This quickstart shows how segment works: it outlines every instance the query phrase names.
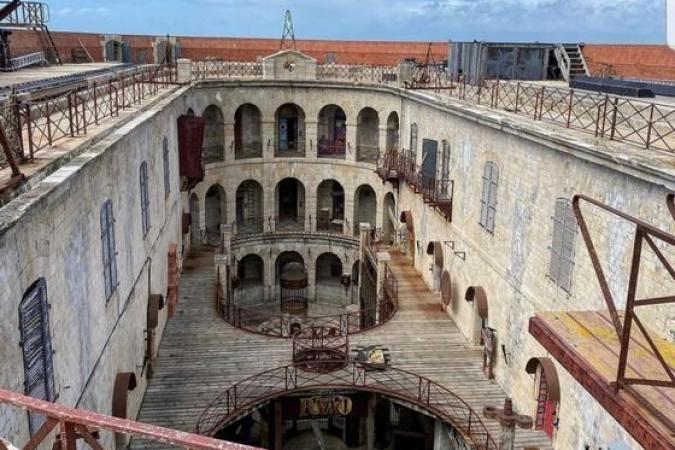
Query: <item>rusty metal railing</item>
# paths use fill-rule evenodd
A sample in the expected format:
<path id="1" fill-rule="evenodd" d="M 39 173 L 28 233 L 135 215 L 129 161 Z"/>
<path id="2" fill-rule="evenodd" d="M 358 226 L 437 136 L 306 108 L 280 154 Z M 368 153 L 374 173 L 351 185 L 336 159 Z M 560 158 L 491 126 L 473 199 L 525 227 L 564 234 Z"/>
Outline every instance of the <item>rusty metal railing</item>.
<path id="1" fill-rule="evenodd" d="M 573 199 L 573 207 L 575 216 L 585 243 L 618 339 L 621 345 L 615 385 L 617 390 L 635 385 L 657 386 L 675 388 L 675 372 L 667 361 L 663 351 L 658 348 L 648 328 L 643 323 L 636 312 L 637 308 L 675 303 L 675 296 L 671 291 L 670 295 L 653 298 L 637 298 L 637 286 L 641 268 L 653 272 L 655 261 L 647 261 L 642 254 L 643 250 L 650 249 L 670 277 L 671 281 L 675 280 L 675 266 L 668 261 L 666 249 L 675 250 L 675 236 L 598 201 L 584 195 L 576 195 Z M 581 209 L 581 203 L 586 203 L 611 214 L 634 226 L 633 251 L 630 266 L 623 321 L 617 309 L 617 303 L 613 295 L 585 217 Z M 633 324 L 637 327 L 649 346 L 649 350 L 662 367 L 665 380 L 642 377 L 631 377 L 626 375 L 631 339 Z M 667 199 L 667 205 L 675 220 L 675 205 L 672 201 L 675 197 L 672 193 Z M 636 391 L 632 390 L 633 394 L 640 395 Z"/>
<path id="2" fill-rule="evenodd" d="M 92 449 L 99 450 L 103 449 L 96 436 L 100 432 L 111 432 L 193 450 L 260 450 L 259 448 L 220 440 L 205 436 L 114 417 L 86 410 L 71 408 L 41 400 L 5 390 L 0 390 L 0 404 L 19 410 L 27 410 L 46 417 L 46 421 L 28 441 L 18 446 L 26 450 L 36 449 L 58 426 L 58 435 L 61 449 L 83 448 L 77 444 L 77 440 L 81 440 Z"/>
<path id="3" fill-rule="evenodd" d="M 267 401 L 281 396 L 297 392 L 331 389 L 351 389 L 378 393 L 413 404 L 432 413 L 459 431 L 473 449 L 497 450 L 498 447 L 482 420 L 479 412 L 473 410 L 465 401 L 448 389 L 422 376 L 403 370 L 390 367 L 383 371 L 369 370 L 368 366 L 353 362 L 347 364 L 344 368 L 327 373 L 320 373 L 302 370 L 302 365 L 280 367 L 253 376 L 230 387 L 218 396 L 202 413 L 195 427 L 195 432 L 208 436 L 213 436 L 233 419 Z"/>
<path id="4" fill-rule="evenodd" d="M 378 296 L 373 306 L 339 314 L 311 316 L 284 314 L 269 311 L 259 308 L 239 306 L 230 300 L 230 296 L 225 295 L 225 281 L 218 276 L 216 282 L 216 308 L 218 313 L 226 322 L 235 327 L 251 332 L 279 338 L 291 338 L 299 331 L 314 328 L 334 329 L 336 334 L 347 335 L 359 333 L 377 327 L 391 320 L 398 309 L 398 283 L 392 271 L 387 267 L 385 278 L 385 285 L 389 284 L 389 288 L 382 291 Z"/>
<path id="5" fill-rule="evenodd" d="M 263 73 L 262 68 L 262 63 L 257 62 L 227 61 L 212 59 L 213 60 L 194 61 L 192 64 L 192 75 L 195 80 L 244 77 L 261 78 Z"/>
<path id="6" fill-rule="evenodd" d="M 175 86 L 175 68 L 167 66 L 150 66 L 122 72 L 105 81 L 93 81 L 78 83 L 58 93 L 41 96 L 39 92 L 35 92 L 27 99 L 12 96 L 0 110 L 0 125 L 4 128 L 10 142 L 10 150 L 19 164 L 32 160 L 37 153 L 65 138 L 86 135 L 90 129 L 112 117 L 118 116 L 121 111 L 143 103 L 146 99 L 157 94 L 160 90 Z M 0 169 L 9 163 L 6 154 L 4 159 L 0 158 Z"/>

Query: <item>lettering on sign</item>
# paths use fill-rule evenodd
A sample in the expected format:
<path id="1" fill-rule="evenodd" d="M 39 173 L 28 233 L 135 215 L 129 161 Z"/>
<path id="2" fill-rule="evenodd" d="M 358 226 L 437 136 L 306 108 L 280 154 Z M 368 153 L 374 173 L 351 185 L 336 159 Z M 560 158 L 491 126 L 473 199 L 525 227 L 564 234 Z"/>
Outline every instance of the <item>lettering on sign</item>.
<path id="1" fill-rule="evenodd" d="M 352 401 L 349 397 L 340 396 L 322 397 L 319 396 L 315 397 L 300 398 L 300 410 L 299 417 L 341 415 L 346 416 L 352 412 Z"/>

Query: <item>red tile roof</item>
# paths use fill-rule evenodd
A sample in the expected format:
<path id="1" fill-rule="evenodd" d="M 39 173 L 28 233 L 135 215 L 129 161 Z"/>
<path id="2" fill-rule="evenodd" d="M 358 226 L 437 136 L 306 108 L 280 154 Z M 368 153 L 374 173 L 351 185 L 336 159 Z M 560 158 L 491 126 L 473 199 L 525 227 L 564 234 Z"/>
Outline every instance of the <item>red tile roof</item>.
<path id="1" fill-rule="evenodd" d="M 664 45 L 601 44 L 586 44 L 583 48 L 583 53 L 592 76 L 610 75 L 615 76 L 654 79 L 666 79 L 675 80 L 675 51 Z"/>

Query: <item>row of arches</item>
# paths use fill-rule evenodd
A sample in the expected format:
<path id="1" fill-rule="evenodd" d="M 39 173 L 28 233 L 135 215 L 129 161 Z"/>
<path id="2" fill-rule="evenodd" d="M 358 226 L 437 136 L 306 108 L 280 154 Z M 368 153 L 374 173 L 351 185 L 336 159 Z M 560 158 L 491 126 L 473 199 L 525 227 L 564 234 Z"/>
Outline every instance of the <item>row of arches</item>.
<path id="1" fill-rule="evenodd" d="M 192 224 L 193 238 L 201 240 L 201 230 L 215 239 L 219 236 L 221 225 L 234 222 L 234 233 L 239 234 L 250 234 L 261 233 L 267 230 L 282 231 L 304 230 L 308 227 L 317 231 L 341 234 L 350 232 L 357 236 L 361 223 L 368 223 L 375 228 L 378 205 L 376 193 L 372 186 L 365 184 L 358 186 L 353 194 L 353 209 L 352 224 L 348 223 L 345 213 L 346 203 L 346 193 L 341 183 L 334 179 L 323 180 L 316 189 L 316 210 L 308 211 L 306 205 L 306 191 L 303 183 L 296 178 L 288 177 L 279 181 L 275 186 L 274 199 L 274 210 L 266 213 L 264 188 L 258 180 L 248 179 L 240 183 L 235 192 L 235 218 L 228 221 L 227 210 L 226 191 L 218 184 L 214 184 L 206 191 L 204 206 L 204 223 L 200 225 L 200 203 L 198 194 L 194 192 L 189 197 L 189 207 Z M 382 223 L 387 241 L 393 242 L 395 234 L 395 201 L 392 193 L 387 193 L 384 198 Z"/>
<path id="2" fill-rule="evenodd" d="M 306 140 L 306 114 L 302 107 L 294 103 L 285 103 L 276 109 L 274 117 L 274 153 L 276 157 L 305 157 Z M 328 104 L 319 111 L 317 119 L 316 141 L 310 141 L 312 146 L 316 142 L 317 157 L 344 159 L 350 146 L 347 139 L 348 118 L 343 108 L 334 104 Z M 237 107 L 234 116 L 234 149 L 235 159 L 258 158 L 263 156 L 264 136 L 262 124 L 263 118 L 260 108 L 250 102 Z M 356 119 L 356 161 L 375 162 L 380 150 L 380 120 L 379 113 L 371 107 L 365 107 L 358 112 Z M 206 107 L 203 113 L 205 124 L 203 151 L 204 163 L 222 161 L 226 149 L 225 134 L 225 120 L 221 109 L 213 104 Z M 399 117 L 397 111 L 392 111 L 386 119 L 386 129 L 385 150 L 397 149 L 399 142 Z M 273 144 L 269 136 L 267 146 Z"/>
<path id="3" fill-rule="evenodd" d="M 315 284 L 327 284 L 336 286 L 340 285 L 342 274 L 343 276 L 343 264 L 340 258 L 335 254 L 330 252 L 326 252 L 319 255 L 314 262 L 315 264 Z M 257 254 L 252 253 L 244 256 L 237 263 L 237 275 L 241 287 L 253 287 L 264 284 L 264 262 L 262 257 Z M 299 253 L 295 251 L 286 251 L 279 254 L 274 262 L 275 284 L 279 284 L 281 274 L 286 266 L 291 263 L 298 263 L 305 267 L 305 258 Z M 357 268 L 357 262 L 353 265 Z"/>

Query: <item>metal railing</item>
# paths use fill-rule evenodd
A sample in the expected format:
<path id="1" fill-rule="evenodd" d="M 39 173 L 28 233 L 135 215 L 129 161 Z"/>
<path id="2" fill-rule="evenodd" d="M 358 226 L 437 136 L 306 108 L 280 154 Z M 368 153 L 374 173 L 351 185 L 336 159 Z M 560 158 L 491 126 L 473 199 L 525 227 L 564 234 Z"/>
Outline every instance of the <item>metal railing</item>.
<path id="1" fill-rule="evenodd" d="M 324 141 L 326 142 L 319 141 L 317 145 L 317 157 L 335 158 L 345 159 L 347 145 L 345 141 Z"/>
<path id="2" fill-rule="evenodd" d="M 293 364 L 297 366 L 300 365 L 306 370 L 318 372 L 326 372 L 336 370 L 344 366 L 349 357 L 349 340 L 348 335 L 340 334 L 337 329 L 319 327 L 321 328 L 307 328 L 298 332 L 293 334 Z"/>
<path id="3" fill-rule="evenodd" d="M 6 66 L 0 69 L 2 71 L 14 71 L 26 67 L 33 65 L 47 63 L 44 52 L 39 51 L 12 58 L 8 61 Z"/>
<path id="4" fill-rule="evenodd" d="M 213 60 L 194 61 L 192 64 L 192 75 L 195 80 L 202 80 L 209 79 L 250 77 L 255 78 L 261 78 L 263 74 L 262 67 L 262 63 L 256 62 L 226 61 L 213 59 Z"/>
<path id="5" fill-rule="evenodd" d="M 291 338 L 297 332 L 311 328 L 324 328 L 330 330 L 335 330 L 336 334 L 348 335 L 358 333 L 386 323 L 394 316 L 398 308 L 398 283 L 392 271 L 387 267 L 385 271 L 385 286 L 376 301 L 374 306 L 355 311 L 345 312 L 337 314 L 309 317 L 278 313 L 257 308 L 239 306 L 228 300 L 230 297 L 225 295 L 223 280 L 218 277 L 216 281 L 216 294 L 217 310 L 220 316 L 231 325 L 247 331 L 270 336 L 284 338 Z"/>
<path id="6" fill-rule="evenodd" d="M 59 448 L 66 449 L 85 448 L 76 442 L 81 439 L 88 447 L 97 450 L 102 450 L 103 446 L 97 439 L 98 432 L 120 433 L 124 435 L 182 448 L 196 450 L 260 450 L 259 448 L 225 441 L 204 436 L 125 419 L 110 416 L 87 410 L 71 408 L 63 405 L 48 402 L 5 390 L 0 390 L 0 404 L 10 408 L 16 408 L 18 414 L 24 414 L 26 410 L 46 417 L 46 421 L 26 443 L 17 447 L 29 450 L 37 449 L 54 430 L 58 429 L 60 444 Z"/>
<path id="7" fill-rule="evenodd" d="M 357 152 L 356 157 L 357 162 L 365 162 L 376 163 L 380 152 L 378 145 L 370 145 L 358 144 L 356 148 Z"/>
<path id="8" fill-rule="evenodd" d="M 351 389 L 377 393 L 410 403 L 430 412 L 459 431 L 474 449 L 497 450 L 498 447 L 482 420 L 479 412 L 475 411 L 461 398 L 448 389 L 422 376 L 389 366 L 385 371 L 371 371 L 367 365 L 351 362 L 341 369 L 325 373 L 304 370 L 302 365 L 284 366 L 257 374 L 230 387 L 213 400 L 203 412 L 199 418 L 194 432 L 212 437 L 233 419 L 251 411 L 260 404 L 283 395 L 292 393 L 331 389 Z"/>
<path id="9" fill-rule="evenodd" d="M 333 64 L 322 64 L 317 66 L 317 79 L 322 80 L 344 80 L 358 82 L 369 82 L 383 84 L 388 84 L 397 82 L 398 78 L 398 68 L 394 66 L 353 65 Z"/>
<path id="10" fill-rule="evenodd" d="M 58 93 L 40 97 L 38 93 L 34 93 L 26 100 L 12 96 L 1 111 L 0 122 L 14 139 L 13 152 L 19 162 L 33 159 L 38 152 L 65 138 L 86 135 L 89 128 L 119 114 L 123 110 L 141 104 L 146 99 L 175 84 L 175 69 L 167 66 L 150 66 L 121 72 L 114 77 L 105 81 L 96 81 L 77 83 Z M 6 165 L 5 160 L 0 160 L 0 169 Z"/>
<path id="11" fill-rule="evenodd" d="M 236 160 L 242 159 L 253 158 L 261 158 L 263 155 L 263 147 L 262 142 L 252 142 L 254 143 L 240 144 L 235 144 L 235 152 L 234 150 Z"/>
<path id="12" fill-rule="evenodd" d="M 1 24 L 19 26 L 34 26 L 39 27 L 50 21 L 49 8 L 46 3 L 26 1 L 21 1 L 13 11 L 0 21 Z M 0 9 L 7 7 L 11 2 L 0 2 Z"/>

